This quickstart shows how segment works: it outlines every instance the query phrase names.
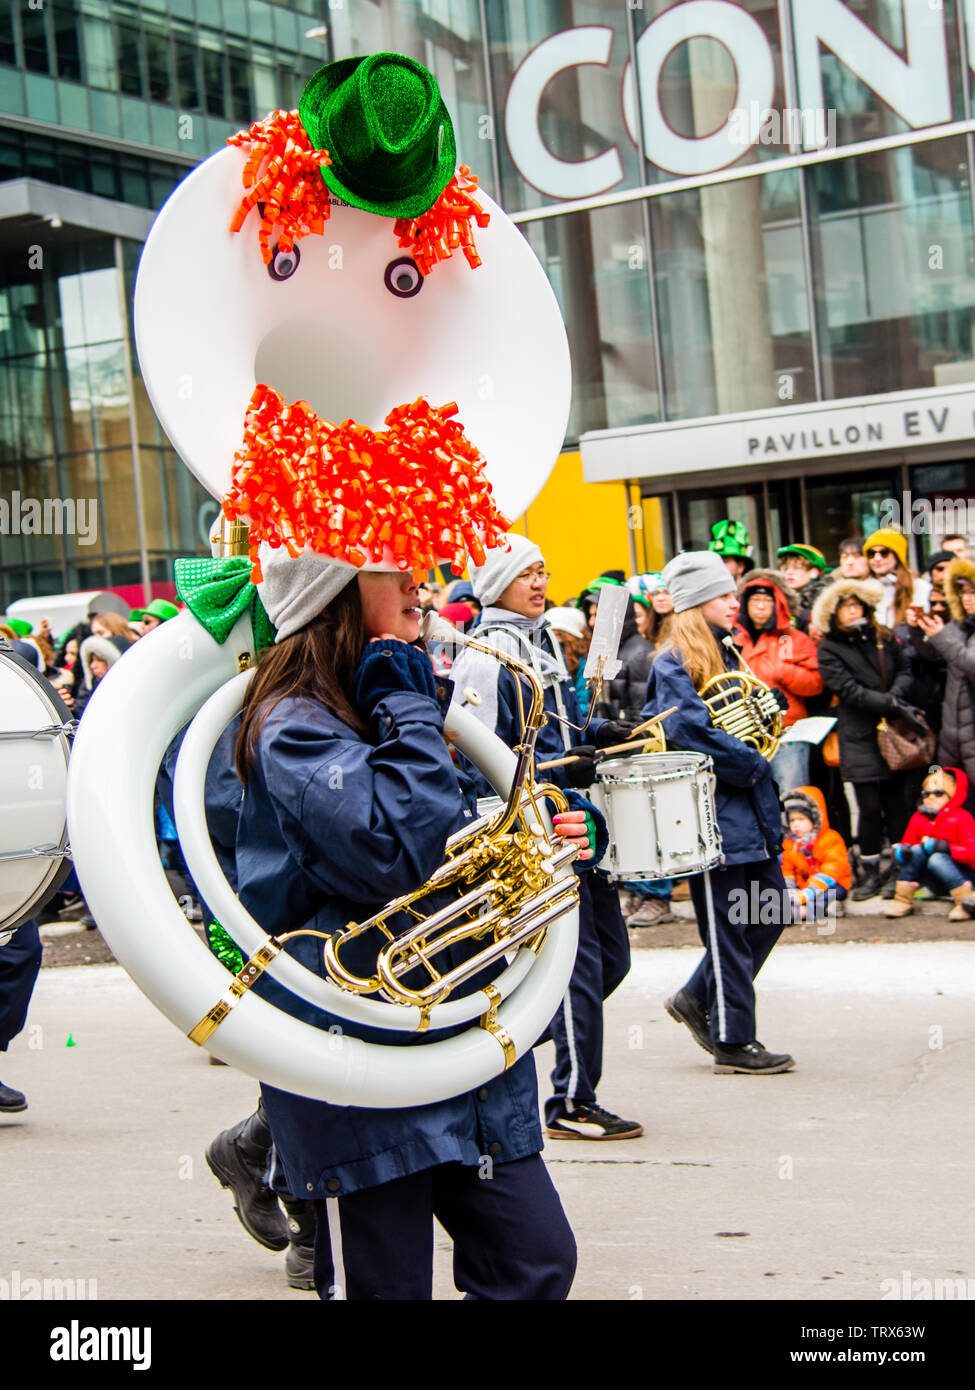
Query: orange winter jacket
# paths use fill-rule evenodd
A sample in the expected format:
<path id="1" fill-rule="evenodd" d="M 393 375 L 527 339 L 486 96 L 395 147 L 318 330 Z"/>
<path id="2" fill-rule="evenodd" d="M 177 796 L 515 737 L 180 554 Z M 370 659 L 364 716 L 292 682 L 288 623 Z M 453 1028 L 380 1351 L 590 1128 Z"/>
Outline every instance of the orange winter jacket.
<path id="1" fill-rule="evenodd" d="M 824 797 L 817 787 L 803 786 L 787 793 L 783 799 L 786 809 L 801 810 L 811 818 L 814 828 L 815 838 L 810 845 L 801 846 L 790 836 L 785 837 L 781 861 L 783 877 L 794 880 L 798 890 L 814 889 L 823 893 L 832 887 L 841 886 L 849 891 L 852 881 L 852 873 L 846 845 L 840 834 L 829 827 Z"/>
<path id="2" fill-rule="evenodd" d="M 783 723 L 787 728 L 806 716 L 806 698 L 820 694 L 824 688 L 815 643 L 807 634 L 792 626 L 792 615 L 781 577 L 770 571 L 760 570 L 747 574 L 740 587 L 741 609 L 734 636 L 736 644 L 748 666 L 761 681 L 782 691 L 788 700 L 788 708 L 783 713 Z M 755 638 L 744 621 L 749 589 L 754 585 L 771 583 L 775 590 L 775 631 L 760 631 Z"/>

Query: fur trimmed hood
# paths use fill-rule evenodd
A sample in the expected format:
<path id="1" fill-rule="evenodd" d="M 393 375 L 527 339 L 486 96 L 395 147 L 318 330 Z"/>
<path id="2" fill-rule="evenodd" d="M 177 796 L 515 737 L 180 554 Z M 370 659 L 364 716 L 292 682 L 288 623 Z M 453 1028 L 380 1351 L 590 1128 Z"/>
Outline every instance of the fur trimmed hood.
<path id="1" fill-rule="evenodd" d="M 945 582 L 945 592 L 953 619 L 962 623 L 967 617 L 956 586 L 956 582 L 958 578 L 966 579 L 975 585 L 975 562 L 962 558 L 954 558 L 950 564 Z"/>
<path id="2" fill-rule="evenodd" d="M 790 615 L 793 620 L 798 616 L 800 604 L 799 595 L 786 581 L 781 571 L 765 568 L 754 568 L 744 575 L 738 586 L 739 597 L 744 601 L 747 597 L 746 590 L 750 587 L 758 584 L 771 585 L 779 591 L 785 599 Z"/>
<path id="3" fill-rule="evenodd" d="M 840 578 L 835 580 L 819 595 L 812 609 L 811 624 L 825 633 L 830 631 L 831 621 L 842 599 L 848 597 L 856 597 L 872 614 L 883 601 L 884 592 L 880 583 L 873 579 Z"/>
<path id="4" fill-rule="evenodd" d="M 109 639 L 93 635 L 83 641 L 80 650 L 80 654 L 84 675 L 84 683 L 89 689 L 93 688 L 94 680 L 91 669 L 91 658 L 96 656 L 104 660 L 109 668 L 119 659 L 121 653 L 118 647 Z"/>

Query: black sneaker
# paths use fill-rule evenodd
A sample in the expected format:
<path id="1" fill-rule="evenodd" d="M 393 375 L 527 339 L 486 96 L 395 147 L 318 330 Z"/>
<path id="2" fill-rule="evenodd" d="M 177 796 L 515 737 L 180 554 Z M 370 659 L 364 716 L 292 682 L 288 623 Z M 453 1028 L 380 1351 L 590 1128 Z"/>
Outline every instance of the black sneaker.
<path id="1" fill-rule="evenodd" d="M 767 1051 L 758 1041 L 739 1046 L 727 1047 L 717 1044 L 714 1049 L 714 1063 L 713 1070 L 715 1074 L 776 1074 L 786 1072 L 794 1068 L 795 1064 L 794 1059 L 788 1054 L 774 1054 Z"/>
<path id="2" fill-rule="evenodd" d="M 594 1104 L 578 1106 L 572 1113 L 561 1116 L 546 1125 L 546 1134 L 552 1139 L 583 1139 L 602 1140 L 635 1138 L 643 1134 L 643 1127 L 636 1122 L 626 1121 Z"/>
<path id="3" fill-rule="evenodd" d="M 26 1096 L 22 1093 L 0 1082 L 0 1115 L 18 1113 L 28 1110 Z"/>
<path id="4" fill-rule="evenodd" d="M 264 1182 L 264 1165 L 249 1160 L 236 1141 L 242 1129 L 250 1123 L 250 1118 L 219 1134 L 205 1151 L 207 1164 L 222 1186 L 231 1190 L 234 1198 L 234 1208 L 243 1226 L 258 1243 L 273 1251 L 282 1251 L 289 1243 L 288 1228 L 276 1195 Z"/>
<path id="5" fill-rule="evenodd" d="M 699 1046 L 711 1055 L 714 1051 L 714 1046 L 710 1036 L 708 1012 L 700 1000 L 686 989 L 682 987 L 672 998 L 665 1000 L 665 1009 L 672 1018 L 688 1027 Z"/>

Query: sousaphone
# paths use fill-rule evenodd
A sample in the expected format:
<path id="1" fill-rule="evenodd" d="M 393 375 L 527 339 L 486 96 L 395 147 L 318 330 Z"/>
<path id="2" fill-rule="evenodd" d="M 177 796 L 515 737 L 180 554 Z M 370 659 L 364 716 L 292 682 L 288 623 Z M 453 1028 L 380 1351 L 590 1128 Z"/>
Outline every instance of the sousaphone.
<path id="1" fill-rule="evenodd" d="M 233 146 L 207 159 L 174 191 L 153 225 L 142 255 L 135 295 L 135 334 L 143 378 L 158 418 L 183 461 L 218 502 L 226 494 L 248 404 L 257 383 L 268 384 L 290 403 L 303 398 L 322 418 L 357 421 L 378 430 L 390 409 L 423 396 L 434 406 L 455 401 L 466 433 L 484 457 L 500 508 L 516 519 L 540 491 L 562 447 L 570 400 L 570 365 L 564 326 L 548 280 L 520 231 L 485 193 L 476 194 L 491 221 L 477 230 L 478 269 L 456 255 L 423 277 L 397 243 L 392 221 L 334 201 L 324 231 L 263 263 L 253 231 L 231 232 L 246 154 Z M 243 908 L 220 871 L 206 831 L 202 782 L 215 741 L 240 708 L 255 654 L 250 622 L 243 617 L 221 645 L 186 611 L 140 640 L 101 683 L 83 714 L 68 777 L 68 820 L 75 863 L 89 907 L 114 954 L 151 1001 L 188 1036 L 229 996 L 232 1005 L 203 1043 L 215 1056 L 281 1089 L 330 1102 L 380 1107 L 423 1104 L 470 1089 L 502 1071 L 509 1060 L 497 1040 L 503 1030 L 519 1055 L 532 1046 L 555 1012 L 571 975 L 577 936 L 576 910 L 564 911 L 538 948 L 515 951 L 492 988 L 424 1007 L 344 993 L 281 952 L 266 969 L 285 988 L 345 1019 L 429 1036 L 420 1049 L 376 1045 L 306 1025 L 249 990 L 233 995 L 233 978 L 186 921 L 166 882 L 153 836 L 153 792 L 163 752 L 188 721 L 175 781 L 176 822 L 189 868 L 206 903 L 246 955 L 260 950 L 268 936 Z M 516 756 L 465 711 L 452 708 L 446 727 L 501 795 L 510 787 Z M 469 1021 L 467 1031 L 443 1040 L 436 1033 Z"/>

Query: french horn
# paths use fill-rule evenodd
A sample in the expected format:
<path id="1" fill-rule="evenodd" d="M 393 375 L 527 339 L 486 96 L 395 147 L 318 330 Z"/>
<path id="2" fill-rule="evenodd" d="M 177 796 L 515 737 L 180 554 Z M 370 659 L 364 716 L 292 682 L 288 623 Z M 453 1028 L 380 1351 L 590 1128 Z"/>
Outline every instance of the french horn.
<path id="1" fill-rule="evenodd" d="M 751 671 L 729 637 L 722 643 L 735 653 L 742 669 L 718 674 L 707 681 L 699 693 L 708 710 L 713 724 L 737 738 L 769 761 L 776 754 L 784 729 L 782 711 L 775 693 Z"/>
<path id="2" fill-rule="evenodd" d="M 551 827 L 525 762 L 465 710 L 451 707 L 445 728 L 506 802 L 505 811 L 448 852 L 447 864 L 496 855 L 508 834 L 533 835 L 546 866 L 540 890 L 513 907 L 510 919 L 541 898 L 516 931 L 496 937 L 494 959 L 507 961 L 493 984 L 458 998 L 437 987 L 412 998 L 401 983 L 414 961 L 416 941 L 393 943 L 377 989 L 343 988 L 340 942 L 328 943 L 339 964 L 334 979 L 322 978 L 279 949 L 242 906 L 219 868 L 206 829 L 202 790 L 206 767 L 219 736 L 240 709 L 255 656 L 249 620 L 243 617 L 221 645 L 186 611 L 140 640 L 95 691 L 78 730 L 68 775 L 68 821 L 74 860 L 90 911 L 116 957 L 144 993 L 178 1028 L 223 1061 L 283 1090 L 342 1105 L 394 1107 L 426 1104 L 485 1083 L 533 1045 L 556 1011 L 574 966 L 578 926 L 570 852 L 552 852 Z M 140 263 L 135 300 L 136 341 L 143 377 L 157 416 L 181 457 L 217 501 L 225 494 L 248 400 L 260 381 L 326 415 L 379 427 L 388 410 L 421 394 L 434 403 L 456 400 L 465 429 L 483 455 L 500 507 L 517 517 L 540 490 L 562 446 L 572 381 L 565 331 L 553 292 L 527 241 L 494 202 L 478 192 L 492 220 L 477 236 L 483 265 L 474 272 L 458 258 L 438 266 L 416 293 L 397 297 L 385 272 L 398 255 L 390 221 L 335 202 L 323 236 L 307 236 L 288 278 L 269 276 L 252 238 L 229 233 L 230 215 L 239 198 L 244 152 L 231 147 L 207 159 L 173 192 L 150 232 Z M 265 971 L 291 993 L 357 1024 L 431 1035 L 419 1049 L 376 1044 L 315 1028 L 272 1006 L 222 965 L 187 922 L 165 879 L 155 843 L 152 806 L 158 767 L 168 744 L 187 723 L 174 783 L 176 822 L 187 863 L 205 902 L 244 952 L 255 977 Z M 464 1023 L 466 1030 L 443 1040 L 431 1036 Z"/>

